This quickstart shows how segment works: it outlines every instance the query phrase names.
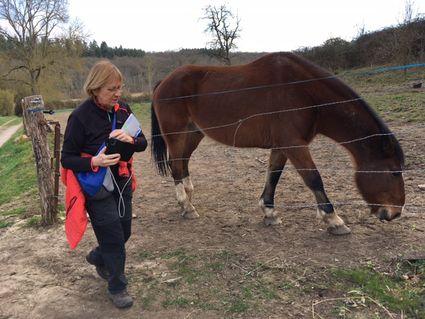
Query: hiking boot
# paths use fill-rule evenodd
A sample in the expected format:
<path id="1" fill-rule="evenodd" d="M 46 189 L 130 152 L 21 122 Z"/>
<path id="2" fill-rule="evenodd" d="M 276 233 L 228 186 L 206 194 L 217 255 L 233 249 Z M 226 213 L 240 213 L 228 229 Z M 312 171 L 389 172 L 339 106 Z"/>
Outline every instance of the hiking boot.
<path id="1" fill-rule="evenodd" d="M 127 308 L 132 306 L 133 304 L 133 300 L 131 296 L 128 293 L 126 289 L 125 289 L 119 293 L 113 294 L 109 292 L 109 298 L 115 306 L 116 307 L 121 309 L 122 308 Z"/>
<path id="2" fill-rule="evenodd" d="M 86 261 L 90 264 L 95 266 L 97 274 L 103 279 L 105 280 L 109 280 L 110 275 L 108 270 L 107 270 L 105 265 L 97 265 L 92 259 L 90 254 L 89 253 L 86 257 Z"/>

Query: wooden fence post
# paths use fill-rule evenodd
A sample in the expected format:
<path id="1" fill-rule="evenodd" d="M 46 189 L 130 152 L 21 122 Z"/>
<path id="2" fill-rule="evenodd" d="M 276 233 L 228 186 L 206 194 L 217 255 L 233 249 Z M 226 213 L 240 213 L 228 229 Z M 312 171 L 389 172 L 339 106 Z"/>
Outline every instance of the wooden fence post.
<path id="1" fill-rule="evenodd" d="M 47 135 L 49 127 L 43 115 L 44 105 L 43 98 L 39 95 L 25 97 L 22 102 L 23 117 L 27 128 L 27 132 L 31 139 L 36 163 L 37 175 L 41 204 L 42 214 L 42 225 L 53 225 L 57 220 L 57 201 L 54 194 L 54 181 L 50 158 L 51 159 L 48 142 Z"/>

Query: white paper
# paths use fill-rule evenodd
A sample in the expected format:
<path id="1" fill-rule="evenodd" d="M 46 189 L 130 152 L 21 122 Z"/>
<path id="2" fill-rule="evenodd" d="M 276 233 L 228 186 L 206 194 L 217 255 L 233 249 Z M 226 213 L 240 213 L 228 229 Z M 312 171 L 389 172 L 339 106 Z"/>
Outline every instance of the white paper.
<path id="1" fill-rule="evenodd" d="M 126 133 L 134 137 L 136 137 L 139 133 L 141 130 L 141 126 L 139 122 L 132 112 L 123 125 L 122 128 Z"/>

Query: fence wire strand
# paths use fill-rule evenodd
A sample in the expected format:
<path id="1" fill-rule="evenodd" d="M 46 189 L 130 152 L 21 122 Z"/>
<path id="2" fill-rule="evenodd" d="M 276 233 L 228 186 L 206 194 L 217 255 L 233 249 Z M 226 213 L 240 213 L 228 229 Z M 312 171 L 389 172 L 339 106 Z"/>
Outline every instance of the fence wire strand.
<path id="1" fill-rule="evenodd" d="M 356 98 L 296 108 L 291 108 L 277 111 L 263 112 L 252 114 L 246 117 L 233 122 L 199 129 L 165 133 L 156 135 L 147 136 L 148 141 L 152 142 L 153 138 L 161 136 L 196 133 L 197 132 L 204 132 L 236 126 L 233 141 L 233 146 L 236 146 L 236 140 L 238 131 L 243 122 L 256 117 L 263 116 L 267 116 L 290 112 L 301 111 L 310 109 L 334 106 L 342 106 L 343 104 L 355 102 L 363 100 L 360 96 Z M 324 80 L 336 79 L 336 75 L 326 76 L 326 77 L 265 85 L 261 85 L 237 89 L 233 89 L 195 94 L 181 96 L 162 98 L 157 101 L 168 102 L 187 99 L 238 93 L 299 84 Z M 304 171 L 339 172 L 347 172 L 361 174 L 391 174 L 401 173 L 404 175 L 412 175 L 424 173 L 425 169 L 381 170 L 356 170 L 352 168 L 343 169 L 329 168 L 301 168 L 289 167 L 296 172 Z M 337 147 L 359 142 L 363 142 L 374 137 L 387 136 L 395 135 L 391 132 L 383 133 L 372 134 L 345 141 L 333 143 L 333 150 Z M 335 207 L 363 205 L 364 206 L 382 206 L 379 204 L 369 204 L 360 199 L 360 200 L 348 202 L 332 202 Z M 304 204 L 300 205 L 288 204 L 275 206 L 275 207 L 291 209 L 310 208 L 318 207 L 317 203 L 312 204 Z M 286 150 L 298 148 L 309 148 L 309 145 L 291 145 L 287 146 L 276 146 L 269 149 L 271 150 Z M 407 204 L 403 206 L 405 210 L 423 210 L 424 206 Z M 157 161 L 157 163 L 169 163 L 172 161 L 189 161 L 189 158 L 179 158 L 169 159 L 165 161 Z M 268 173 L 276 173 L 288 170 L 288 166 L 281 170 L 268 170 Z M 417 129 L 425 128 L 425 124 L 418 124 Z M 397 135 L 404 135 L 400 131 Z M 203 158 L 195 158 L 198 160 Z M 278 106 L 273 107 L 278 109 Z"/>

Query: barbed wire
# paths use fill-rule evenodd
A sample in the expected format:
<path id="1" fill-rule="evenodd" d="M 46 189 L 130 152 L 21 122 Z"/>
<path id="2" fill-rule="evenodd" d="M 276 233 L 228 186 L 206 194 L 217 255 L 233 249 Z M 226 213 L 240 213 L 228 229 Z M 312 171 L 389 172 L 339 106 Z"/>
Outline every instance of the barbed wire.
<path id="1" fill-rule="evenodd" d="M 296 168 L 292 166 L 277 170 L 273 170 L 267 171 L 271 173 L 280 172 L 289 170 L 298 171 L 318 171 L 323 172 L 327 171 L 336 172 L 344 172 L 364 174 L 373 174 L 394 173 L 401 173 L 406 174 L 415 173 L 425 173 L 425 168 L 416 169 L 396 170 L 356 170 L 352 168 L 343 169 L 327 168 L 320 168 L 322 167 L 314 168 Z M 173 161 L 178 161 L 199 160 L 203 158 L 192 157 L 190 158 L 177 158 L 170 160 L 159 161 L 155 161 L 155 163 L 165 163 Z M 142 161 L 138 160 L 133 160 L 133 163 L 142 163 Z M 204 158 L 210 158 L 209 156 L 205 156 Z M 261 164 L 267 164 L 266 162 Z"/>
<path id="2" fill-rule="evenodd" d="M 232 126 L 236 126 L 233 138 L 233 146 L 236 146 L 237 136 L 240 128 L 244 122 L 250 119 L 261 116 L 268 116 L 291 112 L 300 111 L 317 108 L 321 108 L 334 106 L 341 107 L 347 103 L 351 103 L 364 100 L 360 97 L 356 98 L 312 105 L 297 108 L 295 107 L 281 110 L 252 114 L 233 122 L 224 124 L 207 127 L 200 129 L 171 132 L 151 136 L 147 138 L 153 139 L 158 136 L 162 136 L 194 133 L 227 128 Z M 335 78 L 335 76 L 313 79 L 306 81 L 297 81 L 289 83 L 280 83 L 273 85 L 266 85 L 237 89 L 197 94 L 161 99 L 158 101 L 169 101 L 186 99 L 198 97 L 236 93 L 244 91 L 249 91 L 273 87 L 296 84 Z M 377 174 L 400 173 L 407 175 L 424 173 L 425 169 L 383 170 L 356 170 L 352 168 L 346 169 L 324 168 L 297 168 L 289 166 L 297 172 L 306 171 L 329 171 L 333 173 L 345 172 L 363 174 Z M 388 133 L 377 133 L 359 137 L 349 140 L 332 143 L 333 147 L 341 146 L 345 146 L 352 143 L 363 142 L 369 139 L 377 137 L 396 135 L 389 131 Z M 369 204 L 362 200 L 357 199 L 349 202 L 342 202 L 336 201 L 332 203 L 334 207 L 355 206 L 365 206 L 370 207 L 383 205 L 379 204 Z M 320 207 L 317 202 L 312 204 L 290 204 L 274 205 L 275 208 L 291 209 L 314 208 Z M 285 146 L 276 146 L 269 149 L 273 150 L 286 150 L 298 148 L 309 148 L 309 145 L 289 145 Z M 415 210 L 422 210 L 425 208 L 421 205 L 407 204 L 404 207 L 404 212 Z M 187 161 L 191 158 L 174 158 L 170 160 L 160 161 L 156 163 L 161 163 L 175 161 Z M 288 169 L 288 167 L 280 170 L 268 170 L 268 173 L 277 173 Z M 385 205 L 388 207 L 395 207 L 402 208 L 402 206 L 392 205 Z M 278 109 L 284 106 L 273 106 L 272 109 Z M 421 125 L 417 127 L 422 129 L 425 125 Z M 262 181 L 261 185 L 265 184 Z M 169 181 L 173 183 L 176 181 Z"/>
<path id="3" fill-rule="evenodd" d="M 387 133 L 382 133 L 372 134 L 362 137 L 354 139 L 341 142 L 335 142 L 332 144 L 341 145 L 346 145 L 348 144 L 366 140 L 370 138 L 381 136 L 390 136 L 395 134 L 391 132 Z M 304 145 L 293 145 L 289 146 L 273 147 L 269 149 L 271 150 L 294 149 L 297 148 L 309 148 L 308 144 Z M 190 156 L 189 158 L 181 158 L 163 161 L 157 161 L 158 163 L 171 161 L 178 160 L 190 160 Z"/>
<path id="4" fill-rule="evenodd" d="M 341 142 L 335 142 L 335 144 L 340 145 L 344 145 L 361 141 L 363 141 L 370 138 L 381 136 L 388 136 L 395 135 L 394 133 L 390 132 L 388 133 L 380 133 L 372 134 L 362 137 L 354 139 Z M 304 145 L 295 145 L 287 146 L 273 147 L 269 148 L 270 150 L 277 149 L 275 150 L 282 149 L 303 148 L 309 148 L 308 144 Z M 199 132 L 199 130 L 191 130 L 193 131 L 188 131 L 176 132 L 165 134 L 151 135 L 154 136 L 162 136 L 166 135 L 188 133 Z M 234 125 L 239 122 L 240 121 L 229 124 L 213 127 L 214 128 L 222 128 L 227 126 Z M 151 138 L 150 141 L 152 141 Z M 235 147 L 234 144 L 233 147 Z M 213 128 L 208 128 L 211 129 Z"/>
<path id="5" fill-rule="evenodd" d="M 302 107 L 296 107 L 288 109 L 281 110 L 275 111 L 263 112 L 252 114 L 244 118 L 239 119 L 236 121 L 230 123 L 214 126 L 204 128 L 200 128 L 195 130 L 189 130 L 174 132 L 155 134 L 147 137 L 150 139 L 161 136 L 162 137 L 170 135 L 186 134 L 199 132 L 203 132 L 211 130 L 219 129 L 228 127 L 238 125 L 238 126 L 235 132 L 235 135 L 240 125 L 245 121 L 251 118 L 259 116 L 276 115 L 276 114 L 307 110 L 317 108 L 331 106 L 363 100 L 363 98 L 359 97 L 357 98 L 344 100 L 326 103 L 313 105 Z M 277 108 L 283 106 L 274 106 L 271 108 Z"/>
<path id="6" fill-rule="evenodd" d="M 162 136 L 180 134 L 186 134 L 198 132 L 204 132 L 210 130 L 223 128 L 231 126 L 237 126 L 235 130 L 233 141 L 233 146 L 236 146 L 236 139 L 238 131 L 243 122 L 254 117 L 272 115 L 289 112 L 300 111 L 308 109 L 339 105 L 356 101 L 363 100 L 363 98 L 359 97 L 353 99 L 313 105 L 299 108 L 292 108 L 278 111 L 264 112 L 253 114 L 234 122 L 216 126 L 208 127 L 200 129 L 166 133 L 155 135 L 151 135 L 150 139 L 158 136 Z M 265 85 L 249 87 L 245 88 L 203 93 L 169 98 L 161 99 L 159 100 L 169 101 L 173 100 L 190 98 L 211 95 L 215 95 L 233 93 L 250 90 L 262 89 L 277 86 L 290 85 L 326 79 L 335 78 L 335 76 L 298 81 L 274 84 L 275 85 Z M 374 137 L 395 135 L 391 132 L 383 133 L 372 134 L 350 140 L 334 143 L 334 148 L 338 145 L 345 145 L 366 140 Z M 309 148 L 309 145 L 293 145 L 289 146 L 282 146 L 269 148 L 272 150 L 285 150 L 299 148 Z M 407 170 L 377 171 L 378 170 L 373 171 L 371 170 L 367 171 L 363 170 L 364 171 L 354 171 L 357 173 L 400 173 L 407 172 Z M 175 158 L 162 161 L 158 161 L 155 163 L 169 163 L 172 161 L 189 161 L 190 157 L 186 158 Z M 296 169 L 297 171 L 312 170 L 318 170 L 316 169 Z M 278 172 L 283 170 L 276 170 L 270 172 Z M 272 108 L 277 108 L 276 106 Z"/>

